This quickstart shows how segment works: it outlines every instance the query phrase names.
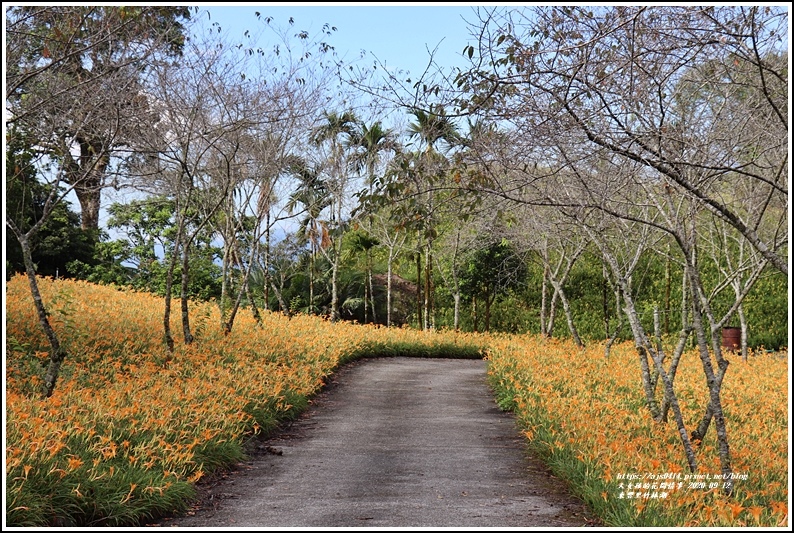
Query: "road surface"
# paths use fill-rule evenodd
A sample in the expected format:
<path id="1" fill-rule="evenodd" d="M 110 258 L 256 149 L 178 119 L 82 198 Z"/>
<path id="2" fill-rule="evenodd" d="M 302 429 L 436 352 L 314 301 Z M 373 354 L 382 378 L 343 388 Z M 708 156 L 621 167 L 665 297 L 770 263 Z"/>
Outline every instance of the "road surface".
<path id="1" fill-rule="evenodd" d="M 202 503 L 185 516 L 157 522 L 161 526 L 229 528 L 342 527 L 575 527 L 595 524 L 585 506 L 567 493 L 564 484 L 525 452 L 525 445 L 511 414 L 500 411 L 486 382 L 486 362 L 478 360 L 428 359 L 398 357 L 360 360 L 341 369 L 303 415 L 258 445 L 259 452 L 236 470 L 202 488 Z"/>

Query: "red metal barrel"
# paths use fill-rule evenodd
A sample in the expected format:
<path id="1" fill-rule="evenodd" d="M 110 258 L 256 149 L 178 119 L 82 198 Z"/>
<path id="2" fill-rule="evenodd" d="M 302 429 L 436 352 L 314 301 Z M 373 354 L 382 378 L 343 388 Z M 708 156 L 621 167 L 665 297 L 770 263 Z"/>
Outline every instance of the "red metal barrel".
<path id="1" fill-rule="evenodd" d="M 724 351 L 735 352 L 741 349 L 741 327 L 724 327 L 722 330 L 722 340 L 721 345 Z"/>

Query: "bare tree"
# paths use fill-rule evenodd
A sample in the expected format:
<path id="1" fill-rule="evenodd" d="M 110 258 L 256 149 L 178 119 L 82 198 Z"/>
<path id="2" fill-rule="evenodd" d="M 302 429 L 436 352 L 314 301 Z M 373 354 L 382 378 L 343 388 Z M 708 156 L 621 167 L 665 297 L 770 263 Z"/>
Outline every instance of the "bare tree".
<path id="1" fill-rule="evenodd" d="M 718 7 L 644 7 L 617 6 L 591 9 L 559 7 L 487 12 L 483 17 L 475 67 L 458 78 L 458 86 L 473 92 L 459 101 L 466 111 L 488 113 L 514 122 L 520 135 L 537 135 L 540 131 L 559 136 L 576 136 L 596 148 L 603 148 L 621 160 L 633 161 L 684 190 L 705 207 L 731 225 L 777 269 L 787 274 L 787 235 L 782 218 L 787 204 L 787 64 L 784 46 L 787 40 L 787 11 L 781 7 L 736 6 Z M 752 181 L 767 210 L 750 214 L 737 210 L 725 193 L 738 176 Z"/>
<path id="2" fill-rule="evenodd" d="M 82 208 L 81 222 L 84 229 L 98 230 L 100 197 L 113 156 L 137 134 L 139 114 L 145 112 L 145 98 L 142 93 L 142 76 L 153 62 L 163 57 L 180 55 L 185 38 L 183 21 L 190 19 L 191 8 L 185 7 L 53 6 L 15 6 L 6 11 L 9 68 L 6 74 L 6 95 L 7 123 L 14 123 L 31 137 L 35 136 L 37 148 L 60 166 L 63 181 L 72 185 Z"/>
<path id="3" fill-rule="evenodd" d="M 691 322 L 682 326 L 681 338 L 694 331 L 708 388 L 709 410 L 716 422 L 722 472 L 731 473 L 730 456 L 719 390 L 728 363 L 722 356 L 716 333 L 726 317 L 716 317 L 703 282 L 697 243 L 704 211 L 718 217 L 780 272 L 787 274 L 787 122 L 787 11 L 780 7 L 560 7 L 525 9 L 485 9 L 478 28 L 479 44 L 466 49 L 474 66 L 457 78 L 459 110 L 496 120 L 510 130 L 518 150 L 501 144 L 479 158 L 491 157 L 487 183 L 468 186 L 520 202 L 574 210 L 575 220 L 587 220 L 596 214 L 652 228 L 671 237 L 679 250 L 689 294 L 687 309 Z M 652 366 L 663 384 L 667 403 L 676 411 L 671 368 L 662 366 L 662 355 L 649 339 L 635 310 L 626 272 L 607 250 L 599 232 L 591 227 L 591 240 L 600 247 L 621 289 L 627 315 L 643 362 L 643 381 L 654 418 L 661 416 L 653 398 Z M 695 463 L 686 429 L 675 414 L 691 469 Z M 751 281 L 759 270 L 751 270 L 746 281 Z M 703 438 L 699 428 L 692 437 Z"/>
<path id="4" fill-rule="evenodd" d="M 233 98 L 227 99 L 227 103 L 240 111 L 248 124 L 238 140 L 239 150 L 226 159 L 220 173 L 235 184 L 234 193 L 228 197 L 218 229 L 224 243 L 223 278 L 221 305 L 222 328 L 227 333 L 231 331 L 235 315 L 247 290 L 250 272 L 258 262 L 262 238 L 265 238 L 266 288 L 270 285 L 267 264 L 271 230 L 275 224 L 289 217 L 284 201 L 283 182 L 288 175 L 285 171 L 289 164 L 289 151 L 298 149 L 299 140 L 305 137 L 305 120 L 316 100 L 316 95 L 323 87 L 307 87 L 306 83 L 297 84 L 293 73 L 279 80 L 268 79 L 235 104 Z M 230 265 L 236 265 L 241 272 L 237 283 L 237 294 L 227 315 L 225 297 Z M 234 179 L 231 172 L 234 167 L 240 178 Z M 270 69 L 259 69 L 265 73 Z"/>
<path id="5" fill-rule="evenodd" d="M 702 253 L 709 258 L 721 276 L 711 287 L 706 297 L 710 307 L 715 299 L 726 290 L 731 289 L 733 293 L 733 303 L 721 320 L 713 320 L 712 334 L 716 336 L 720 333 L 713 328 L 722 328 L 736 316 L 741 330 L 741 342 L 740 351 L 745 361 L 748 355 L 748 345 L 747 341 L 749 328 L 742 303 L 749 290 L 765 270 L 768 261 L 727 223 L 723 219 L 711 216 L 699 225 L 700 240 Z M 751 209 L 756 205 L 752 194 L 741 195 L 748 199 Z"/>
<path id="6" fill-rule="evenodd" d="M 642 255 L 652 249 L 665 234 L 664 217 L 655 206 L 644 201 L 647 191 L 632 183 L 637 171 L 636 166 L 618 169 L 608 164 L 595 162 L 584 168 L 597 169 L 585 173 L 572 166 L 573 175 L 561 176 L 560 194 L 554 201 L 559 205 L 569 205 L 560 209 L 585 231 L 590 241 L 601 253 L 622 298 L 623 309 L 632 331 L 639 360 L 643 387 L 649 411 L 655 421 L 666 421 L 667 411 L 671 408 L 690 470 L 697 471 L 697 460 L 691 437 L 683 419 L 674 385 L 675 373 L 687 339 L 693 329 L 686 324 L 682 325 L 679 343 L 669 363 L 663 346 L 659 339 L 659 322 L 656 314 L 653 322 L 657 343 L 647 332 L 637 302 L 638 294 L 632 279 Z M 656 388 L 660 379 L 663 391 L 663 404 L 661 408 L 656 397 Z"/>
<path id="7" fill-rule="evenodd" d="M 593 196 L 598 195 L 598 211 L 617 220 L 642 225 L 632 232 L 637 233 L 644 227 L 663 232 L 672 237 L 678 248 L 690 294 L 689 307 L 691 322 L 683 321 L 680 337 L 670 364 L 665 368 L 665 355 L 660 341 L 655 345 L 649 339 L 630 300 L 631 287 L 620 274 L 613 253 L 609 253 L 603 239 L 604 231 L 587 227 L 593 241 L 602 251 L 622 289 L 626 312 L 640 353 L 645 387 L 652 415 L 658 420 L 665 420 L 668 408 L 673 409 L 691 469 L 695 467 L 695 458 L 692 452 L 691 441 L 703 439 L 712 419 L 715 423 L 722 473 L 728 480 L 732 471 L 730 451 L 721 394 L 723 380 L 728 366 L 719 342 L 719 332 L 731 315 L 735 312 L 766 265 L 765 258 L 754 263 L 733 304 L 721 318 L 717 316 L 702 275 L 699 241 L 703 241 L 699 227 L 703 221 L 704 209 L 688 192 L 679 190 L 668 183 L 641 178 L 612 189 L 607 196 L 598 187 L 600 180 L 592 172 L 579 180 L 579 187 Z M 693 330 L 708 387 L 707 409 L 698 427 L 688 435 L 678 412 L 674 383 L 676 369 L 688 337 Z M 660 377 L 664 387 L 664 402 L 660 410 L 652 393 Z M 645 362 L 646 354 L 650 356 L 657 374 L 649 373 Z M 729 263 L 740 257 L 727 248 L 723 250 Z M 658 315 L 654 315 L 654 327 L 657 339 L 661 336 Z M 626 176 L 636 175 L 636 169 L 626 169 Z M 729 276 L 729 282 L 736 280 L 737 272 Z M 730 483 L 726 489 L 729 493 L 733 487 Z"/>
<path id="8" fill-rule="evenodd" d="M 97 230 L 100 190 L 105 185 L 104 177 L 115 149 L 124 143 L 134 128 L 141 110 L 140 74 L 159 53 L 177 52 L 182 42 L 182 27 L 177 19 L 190 16 L 188 8 L 129 8 L 76 6 L 14 6 L 6 10 L 6 125 L 9 144 L 25 144 L 27 152 L 35 154 L 28 166 L 16 168 L 8 180 L 24 180 L 26 172 L 44 180 L 50 190 L 37 220 L 21 225 L 7 212 L 6 225 L 20 242 L 24 262 L 39 320 L 51 346 L 49 363 L 42 386 L 42 394 L 52 396 L 66 351 L 49 322 L 47 309 L 39 291 L 31 251 L 31 242 L 57 205 L 74 192 L 83 206 L 82 227 L 91 230 Z"/>
<path id="9" fill-rule="evenodd" d="M 174 199 L 177 234 L 170 255 L 166 281 L 164 320 L 164 335 L 169 349 L 173 352 L 174 344 L 170 329 L 170 307 L 174 272 L 179 262 L 181 275 L 182 328 L 185 344 L 193 341 L 189 320 L 188 297 L 189 267 L 191 248 L 200 235 L 210 232 L 210 222 L 222 208 L 239 176 L 229 159 L 240 149 L 233 137 L 247 124 L 247 119 L 238 113 L 231 112 L 221 88 L 229 81 L 240 78 L 239 64 L 229 63 L 223 58 L 222 47 L 212 46 L 217 40 L 190 40 L 183 61 L 178 64 L 159 63 L 148 87 L 152 109 L 159 119 L 148 127 L 147 133 L 135 147 L 137 155 L 129 163 L 130 174 L 136 178 L 139 190 L 167 195 Z M 225 173 L 220 175 L 217 168 L 226 162 Z"/>
<path id="10" fill-rule="evenodd" d="M 571 224 L 554 208 L 531 207 L 526 205 L 514 212 L 515 222 L 513 226 L 514 241 L 531 253 L 530 257 L 536 258 L 543 268 L 542 300 L 540 321 L 542 335 L 549 337 L 553 336 L 557 300 L 562 305 L 570 333 L 577 346 L 584 346 L 576 328 L 569 300 L 566 294 L 565 286 L 572 269 L 587 247 L 589 240 L 578 228 Z M 550 306 L 546 307 L 546 286 L 547 282 L 554 289 Z"/>
<path id="11" fill-rule="evenodd" d="M 327 92 L 333 80 L 333 70 L 324 63 L 334 50 L 323 41 L 333 33 L 330 27 L 324 26 L 318 35 L 311 36 L 306 32 L 293 33 L 294 29 L 278 27 L 265 17 L 265 24 L 258 38 L 246 32 L 243 36 L 261 44 L 262 40 L 275 42 L 272 54 L 260 47 L 245 47 L 246 41 L 228 49 L 231 58 L 238 57 L 242 51 L 243 59 L 237 68 L 239 76 L 230 78 L 214 89 L 224 103 L 226 115 L 236 116 L 241 127 L 231 132 L 235 136 L 228 140 L 219 174 L 233 183 L 233 193 L 227 199 L 218 228 L 224 244 L 222 296 L 220 301 L 223 330 L 228 333 L 249 286 L 248 281 L 251 271 L 258 262 L 262 239 L 265 238 L 265 291 L 271 286 L 268 266 L 271 232 L 274 225 L 289 217 L 286 182 L 295 155 L 305 151 L 312 119 L 317 116 L 328 98 Z M 226 294 L 231 264 L 238 267 L 237 293 L 227 315 Z M 248 257 L 243 257 L 241 245 L 244 241 Z"/>
<path id="12" fill-rule="evenodd" d="M 386 324 L 388 328 L 392 325 L 393 298 L 393 271 L 395 262 L 399 254 L 403 252 L 407 236 L 407 232 L 396 224 L 391 214 L 392 210 L 386 207 L 376 210 L 368 210 L 367 215 L 362 217 L 370 233 L 376 237 L 381 246 L 387 249 L 386 300 Z"/>

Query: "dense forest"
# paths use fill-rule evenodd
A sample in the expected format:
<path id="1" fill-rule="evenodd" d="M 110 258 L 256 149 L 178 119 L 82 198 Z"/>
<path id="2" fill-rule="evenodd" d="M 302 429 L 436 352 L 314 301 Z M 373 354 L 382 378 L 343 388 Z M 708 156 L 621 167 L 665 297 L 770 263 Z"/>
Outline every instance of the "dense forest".
<path id="1" fill-rule="evenodd" d="M 52 382 L 64 357 L 36 289 L 36 275 L 75 278 L 163 295 L 165 343 L 193 342 L 189 301 L 215 301 L 221 311 L 221 328 L 230 332 L 239 313 L 304 313 L 387 326 L 538 334 L 572 338 L 577 344 L 630 339 L 654 361 L 654 337 L 680 339 L 680 346 L 717 351 L 724 326 L 741 327 L 743 356 L 751 348 L 776 350 L 788 344 L 788 13 L 783 7 L 473 7 L 475 44 L 460 45 L 471 67 L 452 71 L 429 56 L 426 74 L 414 80 L 369 64 L 342 61 L 333 47 L 335 28 L 326 25 L 315 35 L 256 11 L 256 30 L 233 36 L 196 7 L 18 6 L 6 10 L 6 274 L 27 273 L 40 321 L 52 343 Z M 182 333 L 169 331 L 170 313 L 182 314 Z"/>

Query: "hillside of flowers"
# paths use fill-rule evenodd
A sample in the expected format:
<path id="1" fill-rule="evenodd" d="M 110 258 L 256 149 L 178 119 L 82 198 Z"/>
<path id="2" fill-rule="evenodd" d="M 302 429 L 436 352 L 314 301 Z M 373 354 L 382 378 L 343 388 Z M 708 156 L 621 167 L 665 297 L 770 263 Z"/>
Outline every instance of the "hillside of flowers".
<path id="1" fill-rule="evenodd" d="M 163 299 L 143 293 L 80 282 L 40 278 L 39 283 L 50 320 L 68 353 L 52 397 L 45 399 L 38 393 L 49 349 L 34 312 L 27 279 L 17 275 L 6 284 L 6 524 L 10 526 L 132 526 L 189 508 L 199 479 L 243 460 L 246 441 L 297 415 L 337 368 L 350 360 L 365 356 L 486 357 L 490 378 L 499 406 L 514 411 L 527 441 L 609 525 L 785 525 L 788 514 L 788 371 L 786 357 L 769 353 L 735 361 L 725 378 L 724 395 L 735 473 L 741 474 L 734 497 L 724 497 L 717 488 L 673 488 L 663 497 L 628 497 L 628 475 L 688 473 L 673 424 L 655 425 L 645 411 L 632 346 L 620 345 L 606 360 L 602 345 L 581 350 L 566 342 L 527 336 L 494 336 L 334 323 L 313 316 L 266 313 L 260 325 L 244 311 L 228 336 L 222 335 L 217 305 L 197 302 L 189 308 L 195 341 L 169 355 L 162 338 Z M 703 379 L 693 356 L 683 362 L 676 380 L 689 425 L 703 412 Z M 712 429 L 698 453 L 703 475 L 718 471 Z M 171 330 L 182 331 L 177 313 Z"/>
<path id="2" fill-rule="evenodd" d="M 617 526 L 785 526 L 788 522 L 789 453 L 788 428 L 789 403 L 787 354 L 759 353 L 743 361 L 736 354 L 731 358 L 722 393 L 732 460 L 734 495 L 724 496 L 714 425 L 697 449 L 698 473 L 690 473 L 675 423 L 656 424 L 649 415 L 641 389 L 636 352 L 631 344 L 622 344 L 605 357 L 603 345 L 581 350 L 567 342 L 537 337 L 489 338 L 489 377 L 501 406 L 514 411 L 531 448 L 564 478 L 606 524 Z M 696 352 L 685 353 L 674 383 L 688 429 L 696 426 L 706 407 L 707 397 L 701 362 Z"/>
<path id="3" fill-rule="evenodd" d="M 196 341 L 187 346 L 179 344 L 170 358 L 162 338 L 163 300 L 152 295 L 81 282 L 43 278 L 38 281 L 50 318 L 68 353 L 52 398 L 43 399 L 38 392 L 49 350 L 36 318 L 27 279 L 17 275 L 6 284 L 6 518 L 9 526 L 126 526 L 187 508 L 194 493 L 194 484 L 204 475 L 242 460 L 244 441 L 299 413 L 337 367 L 350 359 L 370 355 L 402 355 L 480 357 L 481 351 L 467 335 L 425 333 L 408 329 L 384 329 L 329 322 L 316 317 L 267 314 L 260 326 L 248 313 L 240 314 L 230 335 L 222 335 L 217 305 L 200 303 L 190 309 Z M 173 314 L 172 330 L 181 331 L 178 314 Z"/>

